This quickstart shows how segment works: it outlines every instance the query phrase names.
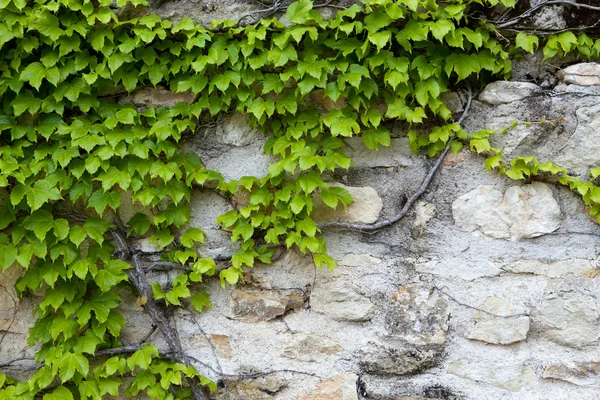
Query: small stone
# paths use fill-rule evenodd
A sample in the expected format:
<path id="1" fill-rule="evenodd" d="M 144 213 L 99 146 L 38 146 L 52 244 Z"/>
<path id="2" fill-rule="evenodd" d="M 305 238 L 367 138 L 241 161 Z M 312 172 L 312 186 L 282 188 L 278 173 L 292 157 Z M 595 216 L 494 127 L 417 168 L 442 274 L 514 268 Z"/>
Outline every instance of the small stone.
<path id="1" fill-rule="evenodd" d="M 416 264 L 415 268 L 417 272 L 426 273 L 442 276 L 451 277 L 457 277 L 466 280 L 473 280 L 485 277 L 497 276 L 503 271 L 492 262 L 484 259 L 476 260 L 457 258 L 449 258 L 441 260 L 434 260 Z"/>
<path id="2" fill-rule="evenodd" d="M 448 373 L 474 381 L 491 385 L 514 392 L 518 392 L 522 390 L 530 390 L 536 387 L 537 381 L 535 373 L 531 367 L 518 364 L 508 364 L 510 363 L 495 364 L 488 362 L 481 362 L 473 363 L 463 360 L 459 360 L 451 363 L 448 369 Z"/>
<path id="3" fill-rule="evenodd" d="M 435 344 L 431 345 L 421 345 L 408 343 L 407 341 L 391 336 L 385 336 L 375 343 L 373 342 L 369 343 L 360 350 L 360 359 L 361 367 L 366 371 L 370 373 L 388 375 L 403 375 L 416 373 L 438 365 L 443 357 L 444 351 L 444 346 Z"/>
<path id="4" fill-rule="evenodd" d="M 444 92 L 439 96 L 453 114 L 457 114 L 463 111 L 464 109 L 459 93 L 449 91 L 451 92 Z"/>
<path id="5" fill-rule="evenodd" d="M 383 208 L 383 201 L 377 193 L 372 187 L 350 187 L 337 183 L 331 186 L 341 187 L 347 190 L 353 198 L 354 202 L 348 206 L 347 210 L 344 210 L 343 205 L 339 203 L 336 210 L 334 210 L 324 204 L 319 196 L 315 196 L 314 203 L 313 219 L 321 223 L 332 222 L 336 221 L 352 223 L 362 223 L 369 224 L 377 221 Z"/>
<path id="6" fill-rule="evenodd" d="M 583 259 L 571 259 L 549 262 L 545 262 L 538 260 L 520 260 L 511 265 L 505 267 L 505 270 L 515 273 L 519 273 L 541 275 L 553 278 L 575 277 L 586 278 L 593 278 L 597 276 L 599 271 L 594 265 L 591 260 Z"/>
<path id="7" fill-rule="evenodd" d="M 231 301 L 231 310 L 233 319 L 249 322 L 269 321 L 279 316 L 283 315 L 289 310 L 296 310 L 301 308 L 304 303 L 304 297 L 300 294 L 296 292 L 273 290 L 262 290 L 248 287 L 238 286 L 233 293 Z"/>
<path id="8" fill-rule="evenodd" d="M 463 229 L 471 231 L 479 230 L 486 235 L 494 238 L 517 239 L 538 237 L 556 230 L 560 225 L 562 218 L 559 206 L 549 186 L 540 182 L 525 185 L 509 187 L 504 194 L 490 185 L 482 185 L 455 200 L 452 205 L 453 216 L 456 224 Z"/>
<path id="9" fill-rule="evenodd" d="M 357 287 L 348 280 L 344 278 L 330 282 L 322 283 L 317 283 L 316 287 L 313 291 L 310 299 L 310 303 L 312 310 L 322 313 L 336 320 L 361 322 L 369 320 L 374 310 L 374 306 L 368 298 L 360 294 Z"/>
<path id="10" fill-rule="evenodd" d="M 428 222 L 434 217 L 436 213 L 436 209 L 434 204 L 422 202 L 418 202 L 414 207 L 415 211 L 415 219 L 413 223 L 412 231 L 414 236 L 418 236 L 422 235 L 425 231 L 427 227 Z"/>
<path id="11" fill-rule="evenodd" d="M 184 102 L 190 104 L 194 101 L 195 95 L 190 91 L 179 93 L 172 92 L 163 88 L 144 88 L 135 91 L 119 100 L 120 104 L 133 104 L 139 107 L 158 107 L 162 106 L 169 107 L 173 107 L 180 102 Z"/>
<path id="12" fill-rule="evenodd" d="M 600 85 L 600 64 L 591 62 L 589 63 L 581 63 L 573 65 L 558 71 L 556 74 L 559 79 L 568 84 L 573 84 L 581 86 L 587 86 Z"/>
<path id="13" fill-rule="evenodd" d="M 598 160 L 598 154 L 600 154 L 600 103 L 592 106 L 579 108 L 575 111 L 577 124 L 574 132 L 572 133 L 564 146 L 556 156 L 554 160 L 557 164 L 566 168 L 574 173 L 587 176 L 589 168 L 597 166 Z"/>
<path id="14" fill-rule="evenodd" d="M 486 86 L 479 96 L 480 101 L 493 105 L 507 104 L 540 94 L 541 90 L 537 85 L 527 82 L 501 81 L 497 81 L 491 83 Z"/>
<path id="15" fill-rule="evenodd" d="M 356 385 L 357 377 L 355 374 L 349 373 L 340 373 L 327 380 L 320 382 L 315 390 L 308 394 L 300 396 L 297 400 L 358 400 Z"/>
<path id="16" fill-rule="evenodd" d="M 190 345 L 193 350 L 208 348 L 210 349 L 212 344 L 217 355 L 222 358 L 228 359 L 232 359 L 232 349 L 230 341 L 228 335 L 212 334 L 205 335 L 201 334 L 195 334 L 189 337 L 189 341 Z"/>
<path id="17" fill-rule="evenodd" d="M 357 267 L 368 266 L 379 264 L 383 261 L 381 259 L 374 257 L 368 254 L 354 254 L 346 254 L 338 264 L 342 266 Z"/>
<path id="18" fill-rule="evenodd" d="M 238 147 L 246 146 L 256 141 L 261 139 L 261 134 L 254 128 L 249 126 L 249 119 L 248 115 L 236 112 L 224 119 L 225 120 L 216 127 L 215 138 L 219 143 L 231 145 Z"/>
<path id="19" fill-rule="evenodd" d="M 598 344 L 600 340 L 600 312 L 596 298 L 597 288 L 594 282 L 587 283 L 580 280 L 578 283 L 561 281 L 550 284 L 541 305 L 539 319 L 541 337 L 562 345 L 575 348 L 581 348 Z"/>
<path id="20" fill-rule="evenodd" d="M 545 368 L 542 377 L 545 379 L 553 379 L 566 381 L 579 386 L 587 386 L 600 383 L 600 362 L 568 362 L 562 363 L 551 364 Z"/>
<path id="21" fill-rule="evenodd" d="M 288 386 L 285 380 L 269 376 L 262 377 L 243 379 L 234 379 L 230 381 L 224 381 L 224 388 L 220 389 L 212 395 L 211 399 L 220 400 L 278 400 L 278 393 Z"/>
<path id="22" fill-rule="evenodd" d="M 530 326 L 530 319 L 525 313 L 524 309 L 498 297 L 488 297 L 478 308 L 485 311 L 475 311 L 474 315 L 476 323 L 467 336 L 468 338 L 481 341 L 492 344 L 501 344 L 505 345 L 525 340 Z"/>
<path id="23" fill-rule="evenodd" d="M 446 342 L 449 314 L 447 302 L 439 294 L 436 290 L 417 283 L 404 285 L 392 296 L 393 302 L 386 314 L 386 327 L 393 336 L 404 340 L 409 343 L 421 345 L 432 344 L 442 345 Z"/>
<path id="24" fill-rule="evenodd" d="M 296 333 L 290 341 L 285 344 L 279 352 L 280 355 L 285 358 L 294 359 L 305 362 L 315 362 L 322 361 L 342 351 L 343 350 L 338 341 L 327 337 L 301 333 Z"/>

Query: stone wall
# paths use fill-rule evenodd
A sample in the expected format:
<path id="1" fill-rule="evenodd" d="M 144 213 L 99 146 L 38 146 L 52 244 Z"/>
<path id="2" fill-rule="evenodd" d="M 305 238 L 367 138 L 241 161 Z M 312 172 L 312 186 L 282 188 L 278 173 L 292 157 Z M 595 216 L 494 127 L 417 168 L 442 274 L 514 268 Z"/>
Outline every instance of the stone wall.
<path id="1" fill-rule="evenodd" d="M 598 226 L 588 217 L 581 201 L 568 190 L 541 182 L 517 183 L 485 171 L 483 159 L 465 150 L 447 158 L 426 193 L 401 222 L 373 234 L 326 230 L 327 245 L 340 266 L 332 271 L 316 269 L 310 260 L 293 251 L 285 252 L 273 265 L 257 267 L 248 272 L 244 284 L 222 289 L 217 279 L 206 283 L 214 307 L 201 315 L 178 309 L 174 316 L 186 350 L 208 365 L 202 372 L 220 383 L 214 400 L 285 400 L 550 399 L 597 399 L 600 382 L 600 308 L 598 268 Z M 516 66 L 515 81 L 493 83 L 480 93 L 464 123 L 468 131 L 508 127 L 512 121 L 548 121 L 520 126 L 493 141 L 509 155 L 536 155 L 542 162 L 552 160 L 583 176 L 600 158 L 600 65 L 586 64 L 566 68 L 556 77 L 543 76 L 545 86 L 525 81 L 526 65 L 537 65 L 533 57 Z M 326 177 L 348 188 L 356 202 L 345 212 L 316 211 L 321 221 L 336 220 L 369 223 L 395 215 L 404 201 L 422 182 L 432 162 L 409 152 L 404 130 L 396 127 L 391 146 L 376 153 L 365 149 L 358 139 L 347 140 L 347 153 L 357 164 L 348 171 Z M 246 175 L 264 176 L 271 159 L 260 151 L 266 139 L 248 126 L 244 115 L 232 114 L 183 143 L 183 148 L 198 153 L 208 167 L 218 170 L 229 180 Z M 35 298 L 18 301 L 12 288 L 16 275 L 10 269 L 0 277 L 0 360 L 33 353 L 25 341 Z M 204 254 L 214 256 L 236 250 L 225 233 L 213 221 L 233 205 L 211 191 L 197 191 L 192 198 L 192 224 L 208 232 Z M 194 15 L 188 7 L 214 7 L 228 17 L 253 8 L 245 3 L 201 4 L 192 1 L 166 4 L 159 9 L 164 16 Z M 145 336 L 150 322 L 133 300 L 125 298 L 123 309 L 129 325 L 123 336 L 131 342 Z M 141 105 L 168 104 L 190 98 L 160 89 L 146 89 L 121 100 Z M 456 94 L 449 96 L 454 112 L 461 113 L 464 98 Z M 161 348 L 165 345 L 157 333 L 150 340 Z M 252 378 L 239 378 L 238 374 L 259 374 Z"/>

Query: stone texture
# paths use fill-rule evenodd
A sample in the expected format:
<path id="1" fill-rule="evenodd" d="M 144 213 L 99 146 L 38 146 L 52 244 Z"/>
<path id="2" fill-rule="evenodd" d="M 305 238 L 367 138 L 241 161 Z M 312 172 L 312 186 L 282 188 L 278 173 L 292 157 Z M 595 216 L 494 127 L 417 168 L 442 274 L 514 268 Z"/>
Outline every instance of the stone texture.
<path id="1" fill-rule="evenodd" d="M 506 104 L 525 99 L 536 95 L 541 94 L 541 89 L 535 84 L 527 82 L 501 81 L 497 81 L 491 83 L 486 86 L 479 96 L 479 100 L 492 105 Z"/>
<path id="2" fill-rule="evenodd" d="M 467 337 L 471 339 L 477 340 L 492 344 L 500 344 L 505 345 L 525 340 L 530 326 L 530 319 L 525 313 L 525 309 L 500 298 L 493 296 L 486 299 L 478 308 L 483 311 L 475 310 L 474 317 L 476 322 L 475 326 L 471 329 Z"/>
<path id="3" fill-rule="evenodd" d="M 374 310 L 374 306 L 366 296 L 360 294 L 357 286 L 353 285 L 346 277 L 329 282 L 318 282 L 310 298 L 311 309 L 324 314 L 336 320 L 354 321 L 356 322 L 369 320 Z"/>
<path id="4" fill-rule="evenodd" d="M 425 262 L 419 262 L 414 266 L 417 272 L 432 274 L 447 277 L 456 277 L 469 281 L 484 277 L 490 277 L 499 275 L 502 271 L 496 264 L 488 260 L 482 259 L 475 260 L 459 258 L 448 258 L 441 260 L 433 260 Z"/>
<path id="5" fill-rule="evenodd" d="M 14 288 L 16 281 L 22 274 L 19 267 L 12 266 L 3 271 L 0 271 L 0 332 L 8 332 L 13 333 L 26 334 L 33 321 L 29 321 L 29 317 L 27 321 L 21 319 L 17 314 L 19 310 L 20 301 Z"/>
<path id="6" fill-rule="evenodd" d="M 301 333 L 295 333 L 291 340 L 287 341 L 279 351 L 280 356 L 287 358 L 305 362 L 316 362 L 325 360 L 342 351 L 342 347 L 338 341 L 325 336 L 314 335 Z"/>
<path id="7" fill-rule="evenodd" d="M 561 151 L 557 153 L 555 160 L 556 163 L 580 175 L 587 175 L 588 169 L 598 164 L 598 154 L 600 154 L 600 104 L 596 104 L 588 107 L 581 107 L 576 110 L 577 125 L 575 130 L 569 138 Z"/>
<path id="8" fill-rule="evenodd" d="M 345 211 L 343 205 L 339 203 L 336 210 L 333 210 L 324 204 L 319 196 L 314 197 L 314 205 L 313 218 L 320 223 L 338 221 L 354 223 L 362 223 L 369 224 L 377 221 L 383 208 L 383 202 L 376 190 L 371 187 L 351 187 L 337 183 L 332 186 L 344 187 L 349 192 L 354 201 Z"/>
<path id="9" fill-rule="evenodd" d="M 520 260 L 505 267 L 505 270 L 515 273 L 519 273 L 541 275 L 553 278 L 578 277 L 583 278 L 593 278 L 597 276 L 599 271 L 591 260 L 584 259 L 571 259 L 549 262 L 545 262 L 538 260 Z"/>
<path id="10" fill-rule="evenodd" d="M 471 362 L 463 360 L 459 360 L 451 363 L 448 368 L 448 373 L 467 379 L 478 382 L 499 387 L 500 388 L 514 392 L 534 389 L 537 383 L 537 379 L 535 373 L 531 367 L 520 364 L 514 363 Z"/>
<path id="11" fill-rule="evenodd" d="M 120 99 L 120 103 L 125 104 L 134 104 L 139 107 L 160 107 L 158 106 L 172 107 L 180 102 L 184 102 L 190 104 L 194 101 L 195 95 L 190 91 L 179 93 L 175 93 L 160 87 L 155 88 L 145 88 L 137 90 L 126 96 Z"/>
<path id="12" fill-rule="evenodd" d="M 279 316 L 284 315 L 287 311 L 300 309 L 304 303 L 304 297 L 295 291 L 263 290 L 249 287 L 237 286 L 233 293 L 230 306 L 232 318 L 247 322 L 269 321 Z"/>
<path id="13" fill-rule="evenodd" d="M 351 253 L 346 255 L 337 263 L 341 266 L 357 267 L 366 266 L 376 265 L 381 263 L 382 261 L 381 259 L 374 257 L 368 254 L 357 254 Z"/>
<path id="14" fill-rule="evenodd" d="M 434 344 L 440 345 L 445 343 L 447 337 L 449 313 L 447 303 L 435 289 L 417 283 L 404 285 L 392 296 L 393 300 L 390 308 L 386 313 L 386 327 L 393 336 L 404 340 L 409 343 L 421 345 Z"/>
<path id="15" fill-rule="evenodd" d="M 540 325 L 541 337 L 562 345 L 576 348 L 597 345 L 600 339 L 600 315 L 597 295 L 598 291 L 596 283 L 574 282 L 557 282 L 549 286 L 542 302 L 538 319 Z"/>
<path id="16" fill-rule="evenodd" d="M 562 220 L 559 206 L 549 186 L 540 182 L 525 185 L 508 187 L 504 194 L 491 185 L 482 185 L 455 200 L 452 205 L 453 216 L 456 224 L 463 229 L 471 231 L 479 230 L 486 235 L 494 238 L 517 239 L 536 237 L 554 231 L 559 227 Z"/>
<path id="17" fill-rule="evenodd" d="M 377 152 L 368 149 L 363 143 L 362 138 L 357 137 L 345 139 L 345 145 L 342 150 L 354 161 L 357 167 L 381 168 L 398 167 L 417 167 L 421 162 L 410 150 L 408 143 L 408 138 L 395 138 L 391 139 L 391 144 L 387 147 L 380 146 Z"/>
<path id="18" fill-rule="evenodd" d="M 591 62 L 589 63 L 583 63 L 572 65 L 558 71 L 556 75 L 562 81 L 568 84 L 573 84 L 581 86 L 587 86 L 600 85 L 600 64 Z"/>
<path id="19" fill-rule="evenodd" d="M 261 139 L 261 134 L 255 129 L 249 126 L 249 119 L 248 115 L 235 112 L 231 115 L 225 118 L 223 122 L 218 125 L 216 131 L 216 140 L 220 143 L 239 147 L 243 147 L 251 144 Z"/>
<path id="20" fill-rule="evenodd" d="M 287 382 L 283 379 L 271 376 L 224 381 L 224 386 L 211 396 L 214 400 L 275 400 L 279 398 L 278 393 L 287 387 Z"/>
<path id="21" fill-rule="evenodd" d="M 231 359 L 233 352 L 229 336 L 225 335 L 215 334 L 207 334 L 206 336 L 202 334 L 195 334 L 190 336 L 188 340 L 191 348 L 195 350 L 200 349 L 208 348 L 212 350 L 211 345 L 214 349 L 217 356 L 223 358 L 227 359 Z"/>
<path id="22" fill-rule="evenodd" d="M 548 365 L 544 370 L 542 377 L 545 379 L 550 379 L 566 381 L 579 386 L 585 386 L 594 385 L 600 383 L 600 362 L 566 362 L 564 363 L 557 363 Z"/>
<path id="23" fill-rule="evenodd" d="M 296 400 L 358 400 L 356 385 L 357 377 L 355 374 L 349 373 L 340 373 L 327 380 L 320 382 L 315 390 L 307 394 L 301 396 Z"/>
<path id="24" fill-rule="evenodd" d="M 408 343 L 407 341 L 391 336 L 380 337 L 377 342 L 370 342 L 360 350 L 360 363 L 362 368 L 366 371 L 370 373 L 386 375 L 402 375 L 413 374 L 435 366 L 440 362 L 443 357 L 444 346 L 433 344 L 428 344 L 420 345 Z"/>

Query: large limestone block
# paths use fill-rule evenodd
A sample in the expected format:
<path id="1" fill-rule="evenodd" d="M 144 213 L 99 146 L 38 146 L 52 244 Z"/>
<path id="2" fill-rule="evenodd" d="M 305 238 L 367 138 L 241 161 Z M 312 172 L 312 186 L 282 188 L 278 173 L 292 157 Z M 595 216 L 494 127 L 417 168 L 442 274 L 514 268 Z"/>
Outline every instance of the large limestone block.
<path id="1" fill-rule="evenodd" d="M 454 219 L 457 225 L 463 229 L 471 231 L 479 230 L 486 235 L 495 238 L 513 239 L 532 238 L 552 232 L 559 228 L 562 218 L 559 205 L 555 199 L 549 186 L 540 182 L 519 186 L 511 186 L 503 193 L 496 189 L 491 185 L 482 185 L 460 197 L 453 202 L 452 208 Z"/>
<path id="2" fill-rule="evenodd" d="M 275 290 L 262 290 L 237 286 L 233 294 L 231 300 L 231 313 L 233 319 L 249 322 L 269 321 L 279 316 L 283 315 L 289 310 L 302 308 L 304 301 L 304 297 L 295 291 Z"/>
<path id="3" fill-rule="evenodd" d="M 433 344 L 444 345 L 447 335 L 449 314 L 447 301 L 441 297 L 436 290 L 421 284 L 408 284 L 401 287 L 393 296 L 393 302 L 386 314 L 386 326 L 391 334 L 408 342 L 420 345 Z"/>
<path id="4" fill-rule="evenodd" d="M 532 83 L 526 82 L 500 81 L 489 83 L 478 97 L 480 101 L 493 105 L 507 104 L 540 94 L 541 90 L 538 86 Z"/>
<path id="5" fill-rule="evenodd" d="M 369 320 L 374 310 L 374 306 L 368 298 L 360 293 L 357 287 L 344 277 L 331 282 L 321 283 L 317 283 L 315 290 L 311 293 L 310 302 L 312 310 L 322 313 L 334 319 L 344 321 L 364 321 Z"/>
<path id="6" fill-rule="evenodd" d="M 597 276 L 599 271 L 591 260 L 583 259 L 570 259 L 551 262 L 546 262 L 539 260 L 519 260 L 503 269 L 515 273 L 532 274 L 546 276 L 552 278 L 579 277 L 580 278 L 593 278 Z"/>
<path id="7" fill-rule="evenodd" d="M 425 344 L 421 345 L 409 343 L 407 341 L 391 336 L 381 337 L 377 342 L 370 342 L 360 350 L 360 365 L 365 371 L 376 374 L 391 375 L 401 375 L 412 374 L 436 366 L 442 360 L 444 352 L 444 346 L 435 344 Z"/>
<path id="8" fill-rule="evenodd" d="M 587 174 L 589 168 L 598 164 L 600 152 L 600 104 L 588 107 L 581 107 L 576 110 L 577 125 L 575 131 L 569 138 L 566 144 L 556 155 L 555 162 L 573 172 L 582 175 Z"/>
<path id="9" fill-rule="evenodd" d="M 432 274 L 447 277 L 457 277 L 464 280 L 473 280 L 484 277 L 490 277 L 499 275 L 502 271 L 491 261 L 484 259 L 475 260 L 459 258 L 448 258 L 440 260 L 433 260 L 416 264 L 415 268 L 417 272 Z"/>
<path id="10" fill-rule="evenodd" d="M 481 309 L 474 312 L 474 316 L 476 323 L 467 336 L 468 338 L 485 342 L 492 344 L 501 344 L 505 345 L 525 340 L 530 326 L 530 320 L 524 308 L 511 303 L 503 299 L 493 296 L 486 299 L 478 308 Z"/>
<path id="11" fill-rule="evenodd" d="M 467 379 L 478 382 L 491 385 L 514 392 L 518 392 L 522 390 L 530 390 L 535 388 L 537 381 L 535 373 L 531 367 L 515 363 L 508 363 L 496 364 L 489 362 L 470 362 L 463 360 L 459 360 L 451 363 L 448 369 L 448 373 Z"/>
<path id="12" fill-rule="evenodd" d="M 541 337 L 559 344 L 575 348 L 582 348 L 597 345 L 600 340 L 600 320 L 599 301 L 596 295 L 598 291 L 597 285 L 593 282 L 589 284 L 582 282 L 573 283 L 559 282 L 549 287 L 542 302 L 538 320 L 540 325 Z"/>
<path id="13" fill-rule="evenodd" d="M 591 62 L 589 63 L 583 63 L 572 65 L 557 72 L 557 77 L 566 84 L 573 84 L 581 86 L 587 86 L 600 85 L 600 64 Z"/>
<path id="14" fill-rule="evenodd" d="M 580 386 L 585 386 L 594 385 L 600 383 L 600 362 L 567 362 L 565 363 L 557 363 L 548 365 L 544 370 L 542 377 L 545 379 L 552 379 L 565 381 Z"/>
<path id="15" fill-rule="evenodd" d="M 226 118 L 217 126 L 215 134 L 216 139 L 219 143 L 226 144 L 238 147 L 243 147 L 262 139 L 261 134 L 254 128 L 249 126 L 249 119 L 248 115 L 236 112 Z"/>
<path id="16" fill-rule="evenodd" d="M 329 379 L 320 382 L 315 390 L 308 394 L 300 396 L 297 400 L 358 400 L 356 385 L 357 377 L 355 374 L 343 372 L 336 375 Z"/>
<path id="17" fill-rule="evenodd" d="M 316 362 L 325 360 L 342 351 L 342 347 L 338 341 L 325 336 L 300 333 L 296 333 L 290 341 L 286 342 L 279 352 L 282 357 L 293 359 L 305 362 Z"/>
<path id="18" fill-rule="evenodd" d="M 373 223 L 377 221 L 383 208 L 383 201 L 377 193 L 372 187 L 351 187 L 336 183 L 334 186 L 338 186 L 346 189 L 352 197 L 354 201 L 345 211 L 341 204 L 334 210 L 325 205 L 319 196 L 315 197 L 313 218 L 320 223 L 335 222 L 361 223 L 368 224 Z"/>

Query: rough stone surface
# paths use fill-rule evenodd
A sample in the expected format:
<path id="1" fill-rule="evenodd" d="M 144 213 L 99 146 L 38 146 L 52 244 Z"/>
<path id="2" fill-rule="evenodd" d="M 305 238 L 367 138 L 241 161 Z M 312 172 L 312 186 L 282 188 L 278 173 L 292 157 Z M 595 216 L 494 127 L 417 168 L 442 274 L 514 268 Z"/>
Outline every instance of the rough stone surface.
<path id="1" fill-rule="evenodd" d="M 279 353 L 282 357 L 299 360 L 305 362 L 313 362 L 320 361 L 336 354 L 343 350 L 338 341 L 324 336 L 296 333 L 281 349 Z"/>
<path id="2" fill-rule="evenodd" d="M 577 348 L 597 345 L 600 339 L 600 313 L 599 300 L 597 296 L 598 290 L 596 281 L 591 283 L 581 282 L 576 283 L 564 282 L 559 282 L 550 284 L 541 305 L 539 319 L 542 331 L 541 336 L 549 340 L 562 345 Z"/>
<path id="3" fill-rule="evenodd" d="M 419 345 L 411 344 L 402 339 L 398 339 L 392 336 L 381 337 L 377 342 L 369 343 L 360 350 L 360 360 L 362 368 L 369 373 L 388 375 L 403 375 L 416 373 L 433 367 L 439 363 L 443 357 L 443 346 L 437 345 Z"/>
<path id="4" fill-rule="evenodd" d="M 575 130 L 569 138 L 561 152 L 557 154 L 556 161 L 559 164 L 579 174 L 586 174 L 589 168 L 597 165 L 600 152 L 600 104 L 588 107 L 581 107 L 576 110 L 576 118 L 578 123 Z"/>
<path id="5" fill-rule="evenodd" d="M 497 105 L 510 103 L 518 101 L 540 94 L 541 90 L 537 85 L 527 82 L 501 81 L 497 81 L 491 83 L 486 86 L 479 96 L 479 100 L 492 105 Z"/>
<path id="6" fill-rule="evenodd" d="M 212 397 L 215 400 L 274 400 L 278 398 L 278 393 L 287 386 L 287 382 L 279 378 L 267 376 L 247 379 L 225 381 L 224 388 L 218 390 Z"/>
<path id="7" fill-rule="evenodd" d="M 310 393 L 299 397 L 298 400 L 358 400 L 356 385 L 357 376 L 351 373 L 340 373 L 327 380 L 324 381 L 318 384 L 316 389 Z"/>
<path id="8" fill-rule="evenodd" d="M 529 390 L 535 388 L 537 381 L 535 373 L 531 367 L 515 363 L 492 364 L 488 364 L 480 362 L 470 362 L 462 360 L 458 360 L 451 363 L 448 369 L 448 373 L 467 379 L 478 382 L 499 387 L 500 388 L 514 392 Z"/>
<path id="9" fill-rule="evenodd" d="M 336 320 L 355 321 L 355 322 L 366 321 L 370 318 L 375 308 L 373 303 L 365 296 L 359 293 L 359 288 L 347 279 L 339 279 L 334 281 L 325 283 L 318 283 L 310 298 L 310 303 L 312 310 L 322 313 Z"/>
<path id="10" fill-rule="evenodd" d="M 572 65 L 558 71 L 557 75 L 562 82 L 569 84 L 573 84 L 581 86 L 587 86 L 600 85 L 600 64 L 591 62 L 589 63 L 583 63 Z"/>
<path id="11" fill-rule="evenodd" d="M 376 190 L 371 187 L 352 187 L 341 184 L 334 185 L 345 188 L 355 201 L 344 210 L 343 205 L 339 204 L 337 209 L 333 210 L 327 206 L 321 201 L 320 197 L 316 197 L 314 203 L 314 213 L 313 218 L 317 221 L 322 223 L 335 221 L 370 224 L 377 221 L 383 208 L 383 202 Z"/>
<path id="12" fill-rule="evenodd" d="M 492 344 L 500 344 L 505 345 L 525 340 L 530 327 L 530 320 L 524 308 L 513 304 L 503 299 L 496 297 L 488 297 L 478 308 L 474 313 L 476 323 L 467 336 L 468 338 L 485 342 Z"/>
<path id="13" fill-rule="evenodd" d="M 408 284 L 400 288 L 393 296 L 393 301 L 390 308 L 386 314 L 386 326 L 389 332 L 395 337 L 401 338 L 407 342 L 422 345 L 433 344 L 440 345 L 445 343 L 447 335 L 449 314 L 447 301 L 441 297 L 437 290 L 420 284 Z"/>
<path id="14" fill-rule="evenodd" d="M 478 230 L 487 235 L 494 238 L 509 238 L 516 239 L 537 237 L 554 231 L 559 228 L 562 218 L 559 205 L 553 196 L 552 191 L 548 185 L 540 182 L 535 182 L 528 185 L 510 187 L 503 193 L 490 185 L 483 185 L 455 200 L 452 206 L 453 215 L 457 225 L 464 229 L 471 231 Z"/>
<path id="15" fill-rule="evenodd" d="M 248 322 L 269 321 L 280 316 L 285 314 L 287 311 L 301 308 L 304 303 L 304 297 L 300 294 L 294 291 L 265 290 L 242 287 L 236 287 L 231 299 L 231 310 L 232 318 L 239 320 Z"/>
<path id="16" fill-rule="evenodd" d="M 191 348 L 194 349 L 213 348 L 217 355 L 218 356 L 227 359 L 231 359 L 233 352 L 229 337 L 227 335 L 211 334 L 204 335 L 202 334 L 194 334 L 188 339 Z"/>
<path id="17" fill-rule="evenodd" d="M 237 112 L 225 118 L 223 122 L 216 127 L 216 138 L 219 143 L 240 147 L 246 146 L 260 140 L 261 136 L 257 130 L 249 126 L 249 119 L 247 115 L 245 115 Z"/>
<path id="18" fill-rule="evenodd" d="M 460 258 L 450 258 L 442 260 L 435 260 L 417 263 L 415 267 L 418 272 L 431 274 L 450 277 L 457 277 L 466 280 L 473 280 L 484 277 L 489 277 L 499 275 L 502 271 L 496 264 L 488 260 L 475 260 Z"/>
<path id="19" fill-rule="evenodd" d="M 123 104 L 133 104 L 139 107 L 157 107 L 161 106 L 172 107 L 176 105 L 177 103 L 182 102 L 190 104 L 194 101 L 195 95 L 191 92 L 176 93 L 160 87 L 158 88 L 145 88 L 137 90 L 119 100 Z"/>
<path id="20" fill-rule="evenodd" d="M 579 386 L 586 386 L 600 384 L 600 362 L 569 362 L 567 363 L 559 363 L 548 365 L 544 370 L 542 377 L 545 379 L 550 379 L 566 381 Z"/>
<path id="21" fill-rule="evenodd" d="M 580 277 L 581 278 L 593 278 L 597 276 L 599 271 L 591 260 L 583 259 L 571 259 L 565 260 L 546 262 L 538 260 L 519 260 L 512 264 L 505 267 L 505 270 L 515 273 L 519 273 L 541 275 L 553 278 Z"/>

